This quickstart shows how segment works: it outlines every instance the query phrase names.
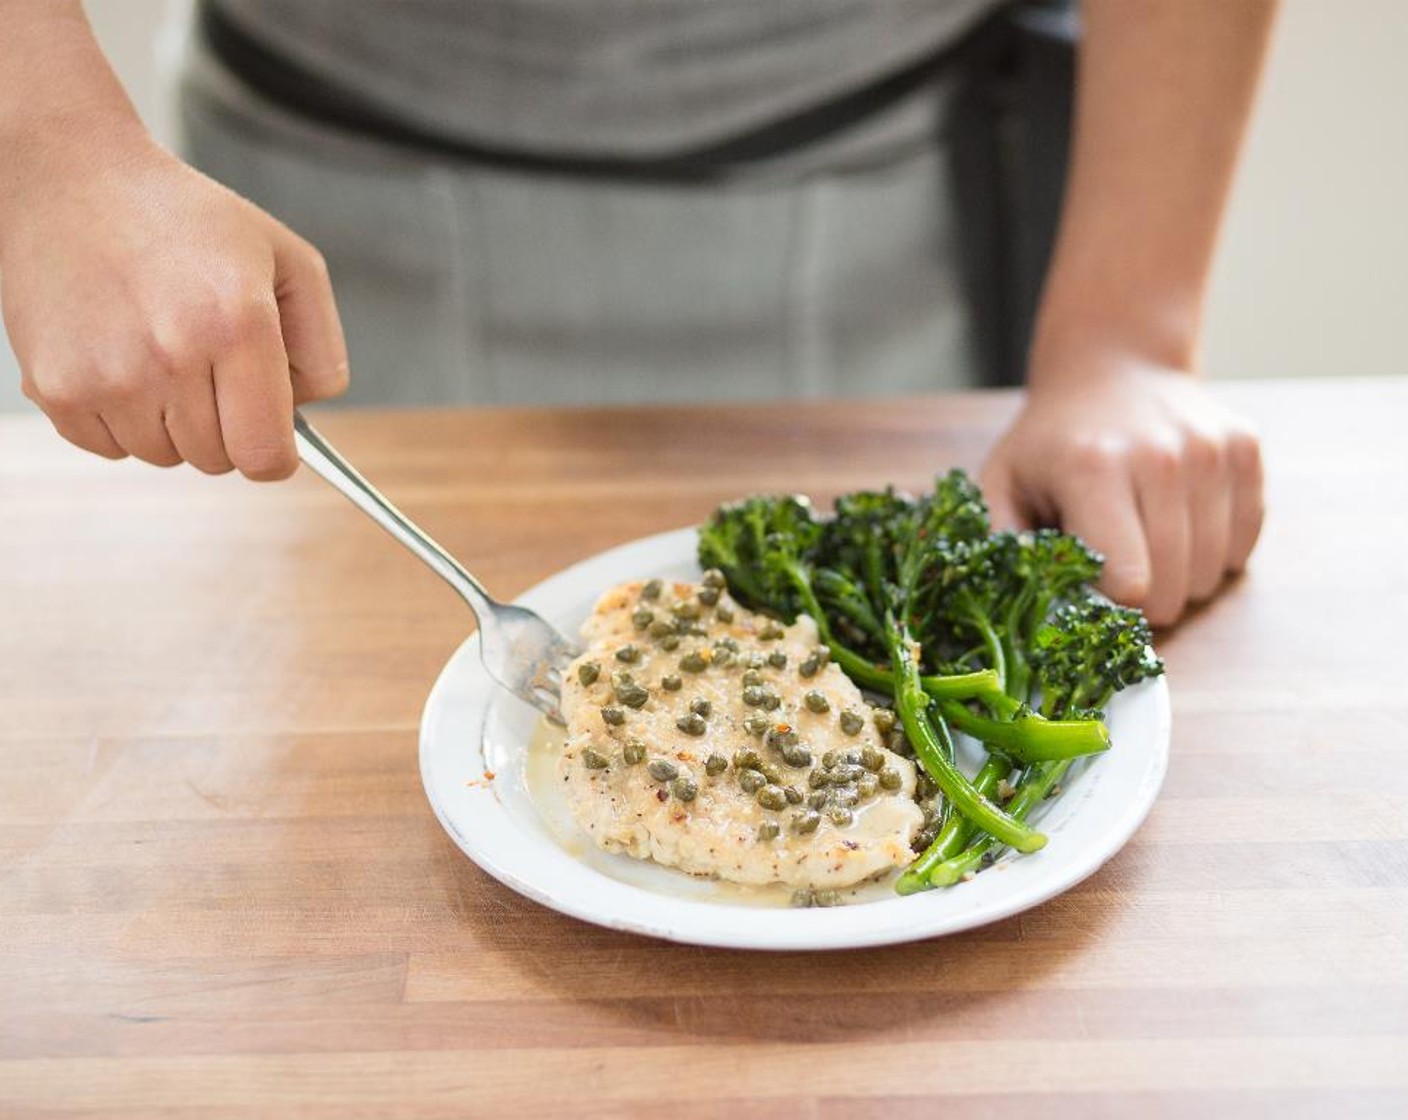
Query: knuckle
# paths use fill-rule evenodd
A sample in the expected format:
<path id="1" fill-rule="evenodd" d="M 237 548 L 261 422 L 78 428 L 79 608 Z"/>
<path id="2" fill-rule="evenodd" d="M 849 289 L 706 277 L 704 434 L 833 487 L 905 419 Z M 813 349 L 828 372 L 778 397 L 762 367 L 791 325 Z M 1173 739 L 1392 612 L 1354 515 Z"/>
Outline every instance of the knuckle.
<path id="1" fill-rule="evenodd" d="M 1171 441 L 1154 441 L 1146 444 L 1140 448 L 1139 455 L 1140 466 L 1152 477 L 1161 482 L 1174 482 L 1180 479 L 1184 470 L 1184 459 L 1183 448 Z"/>
<path id="2" fill-rule="evenodd" d="M 1261 453 L 1260 442 L 1255 433 L 1245 429 L 1240 429 L 1228 436 L 1227 453 L 1229 464 L 1234 472 L 1240 475 L 1252 475 L 1261 469 Z"/>
<path id="3" fill-rule="evenodd" d="M 1201 433 L 1193 433 L 1184 440 L 1184 457 L 1189 467 L 1199 474 L 1220 473 L 1225 464 L 1225 447 L 1220 439 Z"/>
<path id="4" fill-rule="evenodd" d="M 1082 437 L 1072 442 L 1066 452 L 1072 468 L 1081 473 L 1095 475 L 1108 473 L 1118 468 L 1125 458 L 1125 452 L 1119 444 L 1107 438 L 1095 437 Z"/>

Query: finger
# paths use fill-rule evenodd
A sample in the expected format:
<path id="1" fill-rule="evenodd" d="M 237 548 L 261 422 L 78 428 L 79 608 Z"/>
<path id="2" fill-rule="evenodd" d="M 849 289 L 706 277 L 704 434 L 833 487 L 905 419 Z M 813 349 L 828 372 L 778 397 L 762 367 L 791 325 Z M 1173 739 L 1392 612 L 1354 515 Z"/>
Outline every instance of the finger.
<path id="1" fill-rule="evenodd" d="M 80 448 L 113 460 L 126 458 L 128 454 L 116 440 L 102 419 L 95 413 L 73 413 L 69 414 L 51 414 L 49 418 L 56 431 L 69 442 Z"/>
<path id="2" fill-rule="evenodd" d="M 287 478 L 297 466 L 292 427 L 293 397 L 291 382 L 276 309 L 272 300 L 249 310 L 237 334 L 238 345 L 215 362 L 214 389 L 223 445 L 233 465 L 249 478 L 260 481 Z"/>
<path id="3" fill-rule="evenodd" d="M 1136 491 L 1150 558 L 1150 589 L 1143 609 L 1154 626 L 1169 626 L 1179 618 L 1187 601 L 1189 588 L 1191 535 L 1188 489 L 1185 484 L 1181 461 L 1172 452 L 1154 453 L 1136 473 Z"/>
<path id="4" fill-rule="evenodd" d="M 183 381 L 182 395 L 167 406 L 164 413 L 164 421 L 170 439 L 185 461 L 207 474 L 225 474 L 234 468 L 225 449 L 214 388 L 213 370 L 202 376 L 192 377 Z"/>
<path id="5" fill-rule="evenodd" d="M 1060 505 L 1060 521 L 1063 531 L 1076 535 L 1106 558 L 1099 588 L 1112 599 L 1130 606 L 1142 605 L 1149 594 L 1151 579 L 1151 560 L 1132 479 L 1126 465 L 1114 459 L 1108 459 L 1063 477 L 1057 494 Z"/>
<path id="6" fill-rule="evenodd" d="M 326 264 L 317 251 L 290 232 L 284 230 L 284 236 L 276 242 L 275 263 L 275 289 L 284 343 L 293 382 L 294 400 L 298 403 L 335 397 L 345 391 L 348 383 L 348 360 L 344 336 Z"/>
<path id="7" fill-rule="evenodd" d="M 1031 519 L 1020 502 L 1013 479 L 1006 469 L 990 466 L 984 468 L 980 478 L 980 487 L 989 509 L 991 523 L 994 529 L 1024 530 L 1032 527 Z"/>
<path id="8" fill-rule="evenodd" d="M 1231 524 L 1227 566 L 1229 571 L 1238 572 L 1244 569 L 1259 536 L 1264 518 L 1264 471 L 1259 444 L 1255 436 L 1248 432 L 1239 432 L 1231 438 L 1228 445 L 1228 464 L 1231 477 Z"/>
<path id="9" fill-rule="evenodd" d="M 1190 525 L 1191 529 L 1189 595 L 1195 603 L 1211 598 L 1221 584 L 1226 569 L 1232 524 L 1232 498 L 1225 454 L 1219 443 L 1202 444 L 1193 454 L 1191 490 Z"/>
<path id="10" fill-rule="evenodd" d="M 146 405 L 120 411 L 104 411 L 100 415 L 112 437 L 127 453 L 150 464 L 161 467 L 174 467 L 184 460 L 167 433 L 160 406 Z"/>

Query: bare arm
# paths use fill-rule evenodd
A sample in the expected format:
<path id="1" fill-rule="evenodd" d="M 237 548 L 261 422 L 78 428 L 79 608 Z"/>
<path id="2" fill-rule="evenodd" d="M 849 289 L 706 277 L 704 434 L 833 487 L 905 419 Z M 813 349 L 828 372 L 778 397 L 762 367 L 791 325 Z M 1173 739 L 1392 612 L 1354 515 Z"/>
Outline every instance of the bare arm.
<path id="1" fill-rule="evenodd" d="M 293 403 L 337 394 L 347 383 L 346 354 L 326 271 L 316 251 L 262 211 L 181 163 L 150 140 L 94 39 L 77 0 L 0 0 L 0 308 L 23 373 L 23 388 L 70 442 L 113 459 L 131 454 L 161 466 L 187 461 L 214 474 L 236 467 L 252 478 L 283 478 L 296 467 L 291 425 Z"/>
<path id="2" fill-rule="evenodd" d="M 1080 62 L 1074 150 L 1060 235 L 1045 289 L 1030 361 L 1028 402 L 983 472 L 998 516 L 1013 523 L 1056 522 L 1086 537 L 1109 556 L 1106 587 L 1116 598 L 1143 604 L 1157 625 L 1175 621 L 1187 602 L 1212 596 L 1226 572 L 1244 567 L 1262 522 L 1261 471 L 1257 442 L 1245 425 L 1220 407 L 1194 378 L 1206 292 L 1217 237 L 1274 18 L 1276 0 L 1086 0 Z"/>

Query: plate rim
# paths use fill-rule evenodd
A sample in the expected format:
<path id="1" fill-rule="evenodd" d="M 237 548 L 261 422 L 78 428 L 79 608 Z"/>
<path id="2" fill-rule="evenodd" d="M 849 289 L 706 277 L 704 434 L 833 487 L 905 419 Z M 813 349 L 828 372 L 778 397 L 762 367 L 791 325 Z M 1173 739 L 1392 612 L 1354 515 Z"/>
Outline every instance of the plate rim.
<path id="1" fill-rule="evenodd" d="M 770 951 L 830 951 L 897 944 L 949 935 L 996 922 L 1038 906 L 1079 885 L 1123 849 L 1147 818 L 1167 775 L 1173 717 L 1166 674 L 1138 687 L 1150 690 L 1154 707 L 1153 753 L 1125 810 L 1102 834 L 1102 842 L 1061 865 L 1059 872 L 984 906 L 958 912 L 946 911 L 940 928 L 923 920 L 925 894 L 904 899 L 916 921 L 891 921 L 872 930 L 857 929 L 851 921 L 833 921 L 863 908 L 842 906 L 831 910 L 759 910 L 773 920 L 767 923 L 743 922 L 738 929 L 691 929 L 688 922 L 638 921 L 609 916 L 570 897 L 552 894 L 505 866 L 459 829 L 438 795 L 433 776 L 434 726 L 445 697 L 467 661 L 473 674 L 488 680 L 478 657 L 479 635 L 477 630 L 459 644 L 441 668 L 422 708 L 418 732 L 418 762 L 423 790 L 439 823 L 458 848 L 477 866 L 506 887 L 544 907 L 594 925 L 678 943 L 710 947 Z M 514 599 L 513 603 L 533 607 L 533 601 L 570 582 L 579 571 L 652 549 L 665 548 L 692 540 L 698 527 L 691 525 L 629 540 L 583 558 L 543 578 Z M 601 876 L 619 888 L 657 900 L 668 899 L 669 910 L 686 918 L 697 910 L 706 927 L 716 926 L 719 913 L 731 909 L 718 903 L 658 894 L 646 888 Z M 484 706 L 471 750 L 483 751 L 484 731 L 491 708 Z M 496 795 L 493 802 L 514 827 L 521 827 Z M 807 920 L 809 928 L 796 933 L 792 928 L 799 917 Z M 584 873 L 601 875 L 582 863 Z M 866 903 L 863 909 L 890 904 Z"/>

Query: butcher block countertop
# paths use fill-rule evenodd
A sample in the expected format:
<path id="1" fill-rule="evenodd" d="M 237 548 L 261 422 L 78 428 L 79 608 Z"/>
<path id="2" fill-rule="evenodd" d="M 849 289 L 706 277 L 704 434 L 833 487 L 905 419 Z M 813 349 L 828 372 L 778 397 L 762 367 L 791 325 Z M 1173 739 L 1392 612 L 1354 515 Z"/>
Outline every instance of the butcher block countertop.
<path id="1" fill-rule="evenodd" d="M 1263 432 L 1270 503 L 1264 538 L 1247 575 L 1160 642 L 1173 699 L 1172 765 L 1157 805 L 1128 846 L 1092 878 L 1035 910 L 968 933 L 890 948 L 817 954 L 737 953 L 673 945 L 589 926 L 524 900 L 469 863 L 435 822 L 417 776 L 417 723 L 429 686 L 473 621 L 449 589 L 310 473 L 275 487 L 89 458 L 64 445 L 38 417 L 0 420 L 0 1117 L 502 1117 L 841 1118 L 1390 1117 L 1408 1113 L 1408 379 L 1219 385 Z M 807 490 L 823 503 L 844 490 L 893 482 L 915 489 L 952 464 L 973 469 L 1018 398 L 999 392 L 911 400 L 646 409 L 321 412 L 318 425 L 380 487 L 500 594 L 512 595 L 563 566 L 625 540 L 698 521 L 720 500 L 763 489 Z"/>

